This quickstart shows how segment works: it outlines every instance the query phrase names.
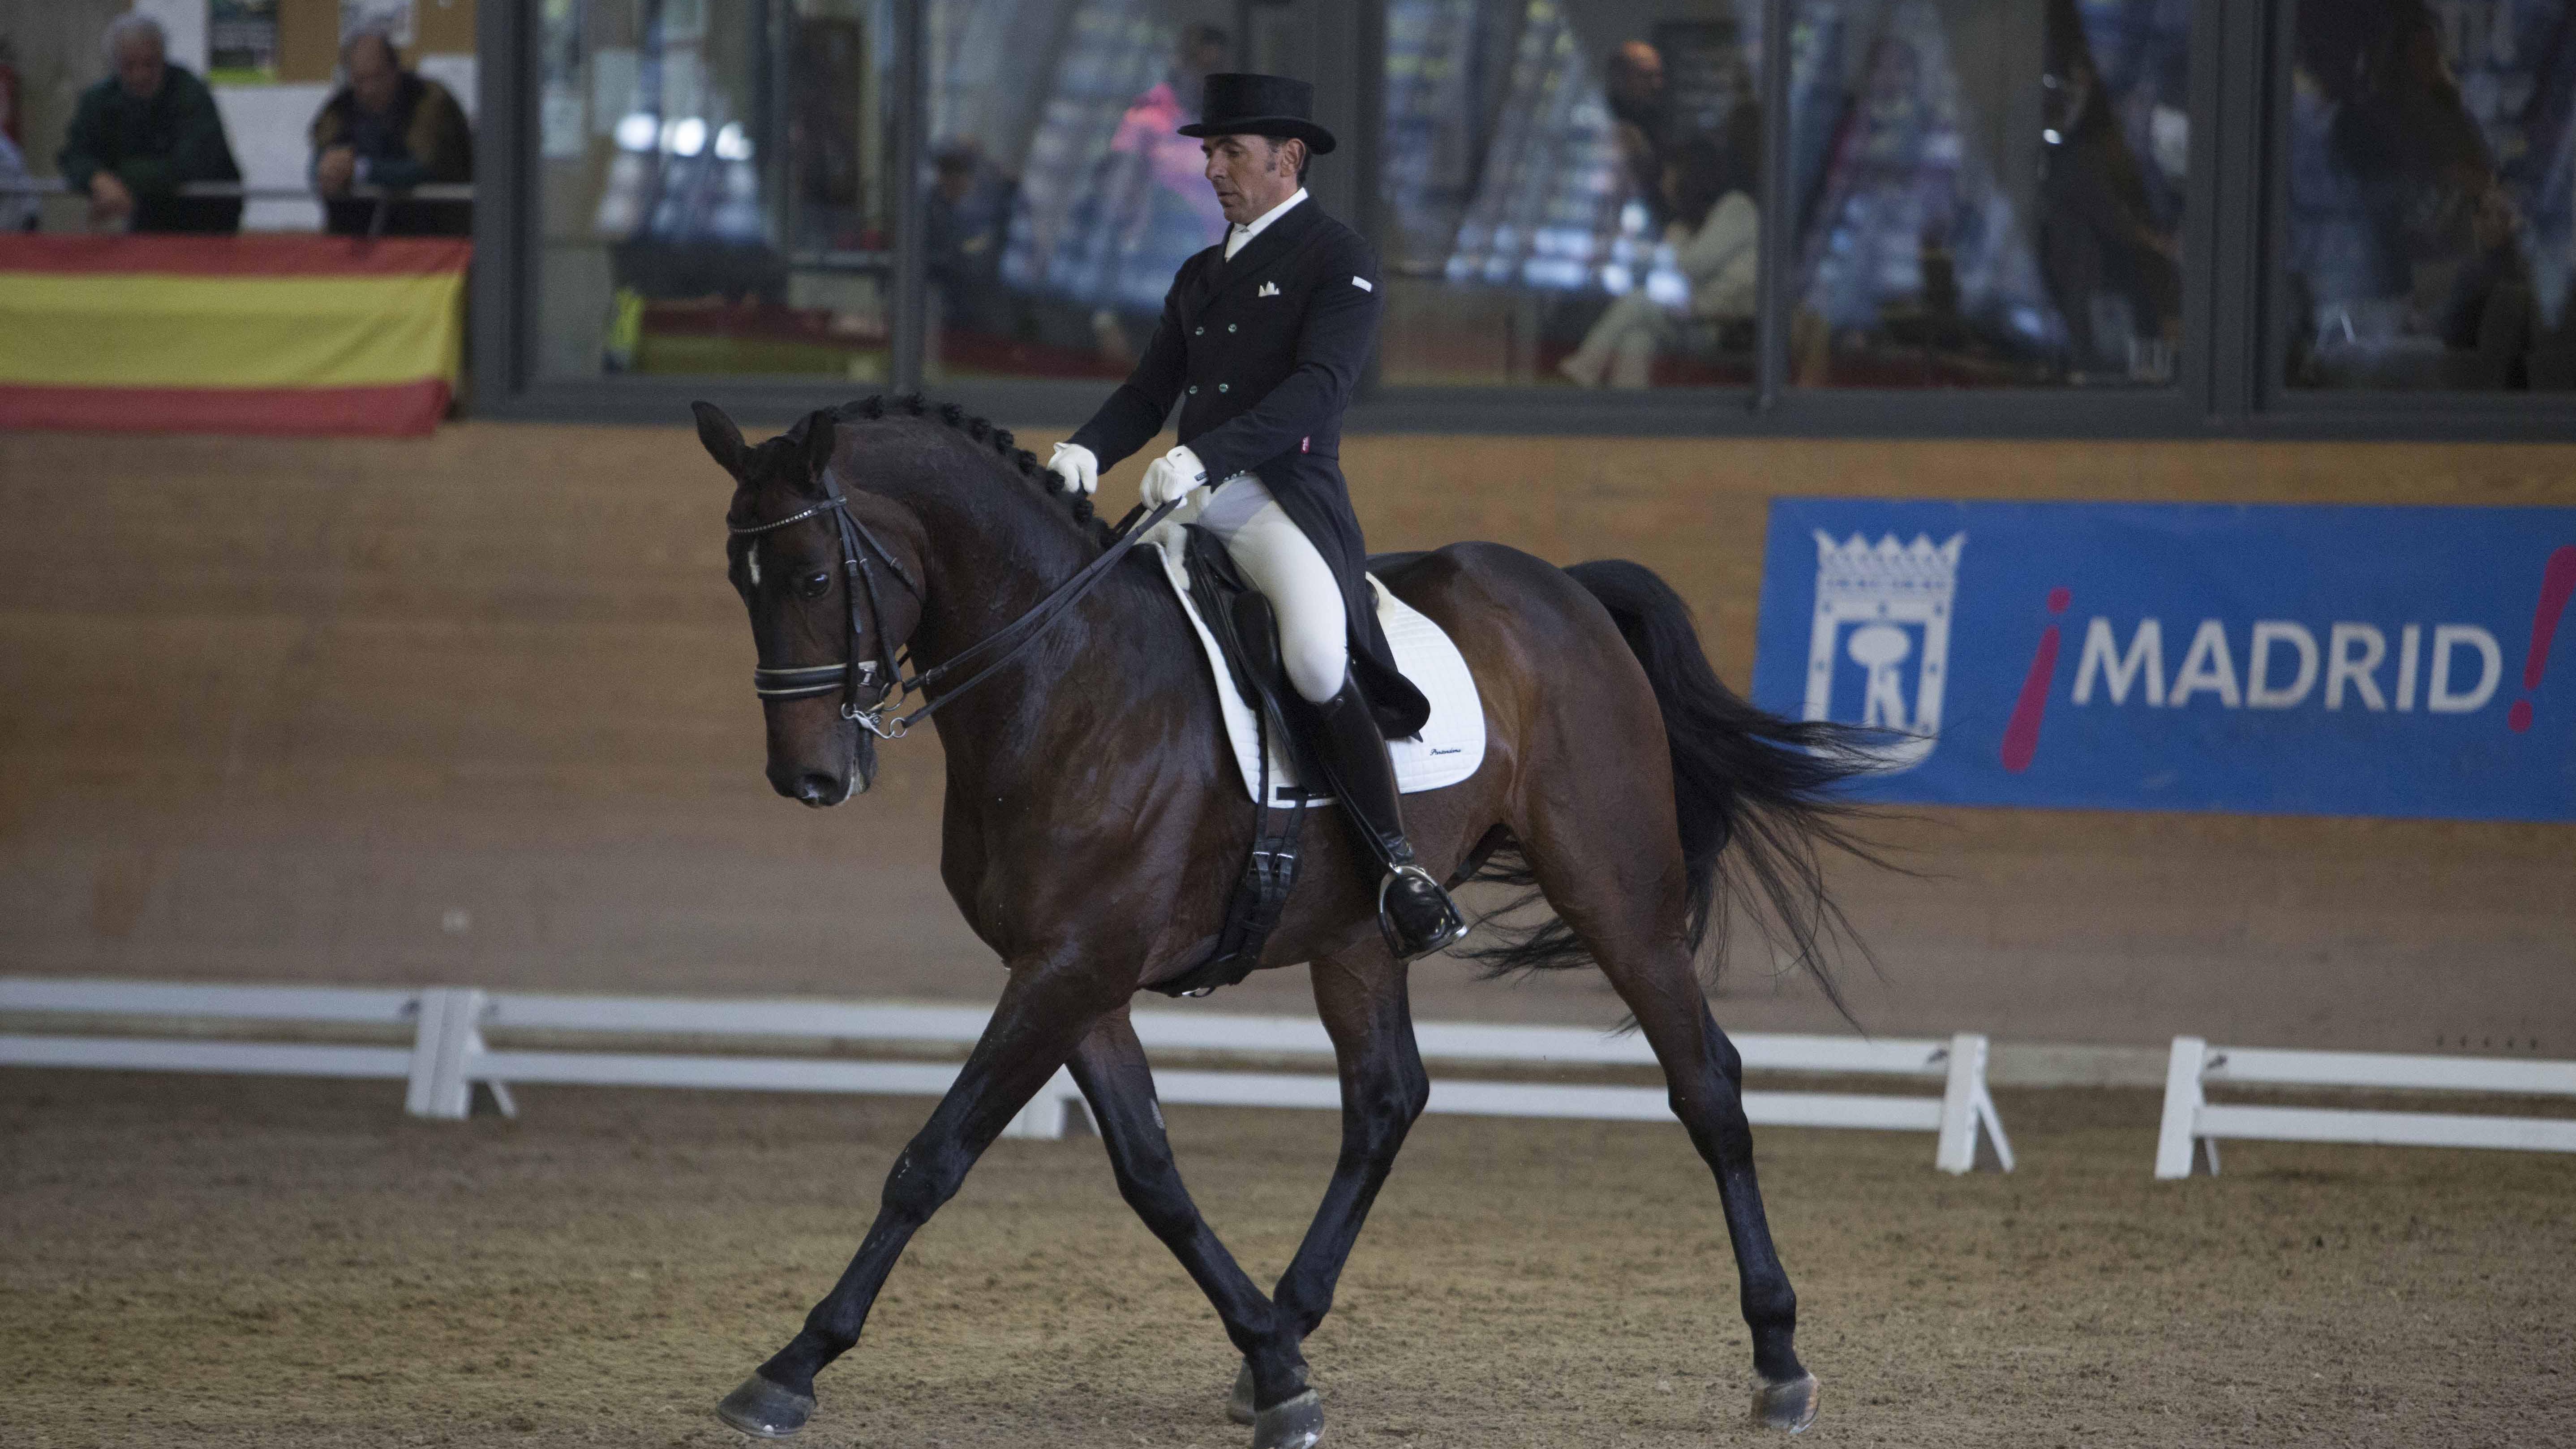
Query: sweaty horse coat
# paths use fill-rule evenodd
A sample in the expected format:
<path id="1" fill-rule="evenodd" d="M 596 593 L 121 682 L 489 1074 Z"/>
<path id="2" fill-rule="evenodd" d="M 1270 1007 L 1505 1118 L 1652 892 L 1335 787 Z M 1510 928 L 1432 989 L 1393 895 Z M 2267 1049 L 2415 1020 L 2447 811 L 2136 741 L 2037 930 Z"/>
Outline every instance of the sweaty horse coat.
<path id="1" fill-rule="evenodd" d="M 1366 582 L 1364 545 L 1338 461 L 1341 416 L 1375 343 L 1382 310 L 1376 256 L 1363 238 L 1308 199 L 1282 214 L 1228 260 L 1220 243 L 1185 261 L 1168 295 L 1155 335 L 1132 375 L 1069 441 L 1091 449 L 1105 470 L 1152 439 L 1177 401 L 1179 440 L 1200 456 L 1212 485 L 1243 471 L 1257 475 L 1334 571 L 1343 591 L 1354 672 L 1383 731 L 1396 738 L 1416 734 L 1429 714 L 1427 700 L 1397 669 Z"/>

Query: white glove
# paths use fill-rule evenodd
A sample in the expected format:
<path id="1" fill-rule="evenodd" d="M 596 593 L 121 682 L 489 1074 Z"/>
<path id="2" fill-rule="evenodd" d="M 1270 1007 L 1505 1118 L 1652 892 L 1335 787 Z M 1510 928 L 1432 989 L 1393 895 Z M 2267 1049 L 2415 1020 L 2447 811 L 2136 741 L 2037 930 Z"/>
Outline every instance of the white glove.
<path id="1" fill-rule="evenodd" d="M 1142 501 L 1150 510 L 1178 500 L 1209 481 L 1207 468 L 1190 448 L 1183 446 L 1174 448 L 1147 467 L 1140 489 Z"/>
<path id="2" fill-rule="evenodd" d="M 1055 445 L 1047 465 L 1062 481 L 1062 490 L 1068 493 L 1094 494 L 1098 485 L 1098 459 L 1091 449 L 1081 445 L 1062 442 Z"/>

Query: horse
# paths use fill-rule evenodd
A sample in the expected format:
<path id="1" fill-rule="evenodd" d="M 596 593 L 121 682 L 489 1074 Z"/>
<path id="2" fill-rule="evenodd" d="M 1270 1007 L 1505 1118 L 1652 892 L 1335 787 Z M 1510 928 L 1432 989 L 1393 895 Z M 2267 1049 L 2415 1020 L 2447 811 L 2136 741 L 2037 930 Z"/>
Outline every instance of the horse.
<path id="1" fill-rule="evenodd" d="M 882 717 L 896 688 L 920 688 L 946 759 L 940 874 L 960 911 L 1009 971 L 998 1005 L 951 1087 L 888 1171 L 875 1219 L 847 1268 L 789 1341 L 719 1405 L 724 1421 L 760 1438 L 792 1435 L 813 1413 L 816 1373 L 853 1347 L 896 1258 L 1018 1112 L 1062 1066 L 1086 1098 L 1123 1197 L 1208 1296 L 1243 1363 L 1228 1409 L 1261 1449 L 1307 1449 L 1324 1425 L 1300 1346 L 1328 1313 L 1345 1259 L 1429 1090 L 1410 1020 L 1406 969 L 1378 931 L 1373 874 L 1348 831 L 1320 830 L 1260 967 L 1310 963 L 1313 1000 L 1337 1052 L 1343 1144 L 1313 1223 L 1273 1291 L 1263 1294 L 1201 1218 L 1176 1169 L 1128 1003 L 1209 956 L 1256 823 L 1223 736 L 1215 683 L 1183 610 L 1149 560 L 1116 558 L 1119 536 L 988 422 L 909 396 L 819 410 L 755 447 L 717 407 L 695 404 L 701 442 L 730 478 L 728 577 L 750 613 L 766 727 L 768 781 L 779 794 L 819 809 L 870 788 L 879 744 L 922 716 Z M 1825 848 L 1860 851 L 1834 787 L 1868 766 L 1849 729 L 1765 714 L 1726 690 L 1709 665 L 1685 602 L 1646 567 L 1616 560 L 1562 568 L 1496 543 L 1461 544 L 1373 561 L 1381 581 L 1455 640 L 1483 693 L 1488 753 L 1469 780 L 1406 799 L 1406 821 L 1425 866 L 1450 881 L 1500 880 L 1554 913 L 1535 927 L 1490 925 L 1475 957 L 1491 973 L 1597 964 L 1652 1047 L 1689 1140 L 1714 1174 L 1752 1341 L 1754 1422 L 1795 1432 L 1813 1421 L 1820 1387 L 1794 1350 L 1797 1302 L 1766 1221 L 1742 1098 L 1742 1060 L 1710 1012 L 1697 962 L 1733 906 L 1755 908 L 1840 1006 L 1824 956 L 1846 928 L 1819 871 Z M 923 673 L 898 686 L 898 654 Z"/>

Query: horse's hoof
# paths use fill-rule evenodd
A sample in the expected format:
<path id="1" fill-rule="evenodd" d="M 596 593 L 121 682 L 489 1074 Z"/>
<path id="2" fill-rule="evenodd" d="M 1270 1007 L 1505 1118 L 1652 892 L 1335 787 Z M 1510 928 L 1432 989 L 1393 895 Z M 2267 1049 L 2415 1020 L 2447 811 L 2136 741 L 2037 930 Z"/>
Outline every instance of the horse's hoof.
<path id="1" fill-rule="evenodd" d="M 1323 1436 L 1324 1418 L 1319 1395 L 1311 1388 L 1270 1408 L 1258 1410 L 1254 1417 L 1253 1449 L 1311 1449 Z"/>
<path id="2" fill-rule="evenodd" d="M 1257 1422 L 1254 1404 L 1254 1382 L 1248 1361 L 1241 1365 L 1226 1405 L 1226 1416 L 1231 1423 L 1248 1426 Z"/>
<path id="3" fill-rule="evenodd" d="M 721 1401 L 716 1410 L 718 1417 L 729 1426 L 749 1436 L 764 1439 L 783 1439 L 798 1433 L 807 1423 L 817 1403 L 812 1396 L 789 1391 L 754 1373 Z"/>
<path id="4" fill-rule="evenodd" d="M 1794 1434 L 1804 1431 L 1813 1423 L 1818 1407 L 1820 1386 L 1813 1374 L 1804 1374 L 1797 1379 L 1776 1383 L 1764 1383 L 1754 1390 L 1750 1417 L 1754 1426 L 1785 1431 Z"/>

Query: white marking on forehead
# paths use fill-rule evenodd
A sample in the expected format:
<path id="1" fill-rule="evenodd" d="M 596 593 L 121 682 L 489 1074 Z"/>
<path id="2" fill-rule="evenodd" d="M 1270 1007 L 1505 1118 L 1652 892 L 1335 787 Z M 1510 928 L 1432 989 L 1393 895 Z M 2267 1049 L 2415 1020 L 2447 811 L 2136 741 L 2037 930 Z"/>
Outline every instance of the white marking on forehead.
<path id="1" fill-rule="evenodd" d="M 758 556 L 759 541 L 756 537 L 746 551 L 746 565 L 751 585 L 756 588 L 761 582 L 761 573 Z"/>

